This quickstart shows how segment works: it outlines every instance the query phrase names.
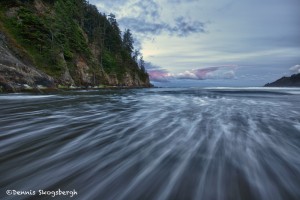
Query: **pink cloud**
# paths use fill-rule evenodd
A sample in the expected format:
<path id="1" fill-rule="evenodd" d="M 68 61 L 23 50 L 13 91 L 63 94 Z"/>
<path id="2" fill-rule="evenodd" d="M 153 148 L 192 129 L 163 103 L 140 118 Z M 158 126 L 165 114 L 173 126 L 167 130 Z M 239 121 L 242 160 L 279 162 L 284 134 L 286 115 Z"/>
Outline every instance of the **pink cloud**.
<path id="1" fill-rule="evenodd" d="M 194 73 L 190 71 L 185 71 L 185 72 L 177 74 L 176 77 L 176 78 L 181 79 L 198 79 L 197 75 Z"/>
<path id="2" fill-rule="evenodd" d="M 153 68 L 149 70 L 148 71 L 150 78 L 151 81 L 162 82 L 167 82 L 172 79 L 191 79 L 196 80 L 217 79 L 231 79 L 235 78 L 235 72 L 237 68 L 237 66 L 233 65 L 226 65 L 222 66 L 216 66 L 198 69 L 184 71 L 184 72 L 176 74 L 172 74 L 165 70 L 157 68 Z"/>
<path id="3" fill-rule="evenodd" d="M 190 70 L 183 72 L 185 73 L 180 73 L 176 75 L 176 78 L 181 79 L 193 79 L 197 80 L 214 79 L 232 79 L 235 77 L 235 73 L 237 66 L 230 65 L 226 66 L 228 65 L 224 66 L 210 67 L 199 69 Z"/>
<path id="4" fill-rule="evenodd" d="M 173 78 L 172 74 L 168 73 L 166 70 L 156 69 L 154 70 L 149 70 L 148 73 L 150 77 L 150 80 L 158 82 L 167 82 L 172 78 Z"/>

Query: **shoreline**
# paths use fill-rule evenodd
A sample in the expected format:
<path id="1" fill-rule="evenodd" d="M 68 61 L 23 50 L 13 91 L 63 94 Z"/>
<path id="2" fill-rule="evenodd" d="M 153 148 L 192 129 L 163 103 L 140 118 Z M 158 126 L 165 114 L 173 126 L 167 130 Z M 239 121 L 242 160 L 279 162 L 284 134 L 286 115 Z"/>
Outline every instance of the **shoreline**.
<path id="1" fill-rule="evenodd" d="M 147 86 L 112 86 L 103 85 L 99 86 L 80 86 L 82 87 L 74 86 L 67 86 L 49 87 L 40 86 L 36 87 L 26 87 L 14 88 L 6 89 L 1 86 L 0 87 L 0 94 L 4 94 L 23 93 L 42 94 L 45 93 L 69 91 L 86 90 L 96 90 L 115 89 L 138 89 L 151 88 L 155 87 L 153 85 Z"/>

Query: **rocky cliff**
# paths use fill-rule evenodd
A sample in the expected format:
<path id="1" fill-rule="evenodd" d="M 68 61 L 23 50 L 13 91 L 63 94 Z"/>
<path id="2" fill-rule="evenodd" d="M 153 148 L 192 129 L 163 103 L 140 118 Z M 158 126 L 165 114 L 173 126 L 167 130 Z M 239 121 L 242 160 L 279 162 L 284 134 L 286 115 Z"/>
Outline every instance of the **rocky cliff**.
<path id="1" fill-rule="evenodd" d="M 268 83 L 264 86 L 267 87 L 300 87 L 300 73 L 296 74 L 295 74 L 289 77 L 283 77 L 271 83 Z"/>
<path id="2" fill-rule="evenodd" d="M 37 89 L 46 87 L 49 88 L 54 88 L 55 86 L 54 79 L 43 72 L 37 69 L 29 62 L 24 59 L 22 62 L 22 57 L 16 56 L 22 54 L 16 49 L 13 51 L 9 49 L 9 45 L 4 34 L 0 32 L 0 82 L 1 90 L 8 91 L 12 91 L 12 92 L 21 90 L 26 89 Z"/>
<path id="3" fill-rule="evenodd" d="M 133 41 L 131 33 L 127 30 L 122 34 L 115 18 L 112 14 L 108 16 L 98 11 L 96 7 L 83 0 L 58 0 L 54 1 L 46 0 L 15 0 L 5 1 L 0 1 L 0 89 L 3 91 L 16 91 L 26 89 L 31 89 L 69 87 L 92 87 L 115 86 L 138 87 L 150 87 L 149 77 L 144 67 L 142 58 L 133 47 Z"/>

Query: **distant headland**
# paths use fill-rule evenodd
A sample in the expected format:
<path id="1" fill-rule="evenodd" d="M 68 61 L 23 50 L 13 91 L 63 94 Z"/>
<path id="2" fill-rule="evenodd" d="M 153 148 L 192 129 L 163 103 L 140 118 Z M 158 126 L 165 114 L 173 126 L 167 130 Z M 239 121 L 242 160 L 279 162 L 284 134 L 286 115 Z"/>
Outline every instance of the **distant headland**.
<path id="1" fill-rule="evenodd" d="M 300 73 L 296 74 L 295 74 L 289 77 L 283 77 L 271 83 L 268 83 L 263 86 L 266 87 L 300 87 Z"/>

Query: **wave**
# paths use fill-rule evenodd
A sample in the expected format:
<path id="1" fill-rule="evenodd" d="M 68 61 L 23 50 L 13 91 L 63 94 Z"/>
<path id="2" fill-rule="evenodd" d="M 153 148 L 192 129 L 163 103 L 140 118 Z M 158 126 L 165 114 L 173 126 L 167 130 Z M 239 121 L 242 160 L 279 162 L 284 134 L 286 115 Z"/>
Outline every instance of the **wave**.
<path id="1" fill-rule="evenodd" d="M 49 98 L 56 97 L 56 95 L 28 95 L 19 93 L 19 94 L 2 95 L 0 95 L 0 100 L 21 100 L 40 99 Z"/>
<path id="2" fill-rule="evenodd" d="M 40 100 L 32 98 L 29 102 L 7 101 L 5 105 L 1 104 L 0 129 L 0 177 L 1 192 L 9 188 L 28 190 L 54 190 L 59 188 L 67 190 L 77 189 L 79 193 L 78 199 L 225 199 L 300 199 L 300 162 L 298 158 L 300 151 L 299 126 L 300 122 L 299 117 L 300 109 L 298 105 L 299 97 L 295 95 L 277 95 L 266 93 L 260 97 L 245 93 L 241 96 L 224 93 L 216 93 L 210 89 L 187 89 L 183 90 L 163 89 L 148 89 L 150 90 L 102 91 L 90 93 L 72 93 L 56 94 L 57 98 Z M 8 195 L 3 199 L 9 199 Z"/>

